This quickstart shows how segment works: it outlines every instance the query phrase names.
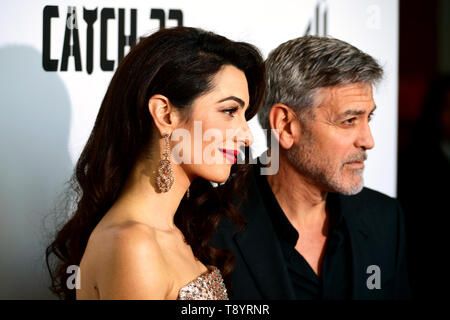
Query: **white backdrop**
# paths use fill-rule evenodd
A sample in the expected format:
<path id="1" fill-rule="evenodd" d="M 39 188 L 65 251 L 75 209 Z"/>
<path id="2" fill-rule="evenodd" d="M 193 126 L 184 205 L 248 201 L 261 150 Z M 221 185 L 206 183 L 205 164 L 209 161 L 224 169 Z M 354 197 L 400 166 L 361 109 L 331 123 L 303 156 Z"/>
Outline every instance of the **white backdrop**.
<path id="1" fill-rule="evenodd" d="M 113 69 L 117 68 L 119 20 L 125 21 L 124 35 L 130 35 L 132 8 L 136 13 L 136 38 L 152 33 L 158 29 L 162 21 L 167 26 L 179 25 L 175 14 L 182 12 L 182 25 L 198 27 L 218 33 L 235 40 L 250 42 L 258 47 L 265 56 L 280 43 L 307 33 L 333 36 L 350 43 L 375 57 L 385 69 L 385 78 L 375 91 L 376 114 L 371 125 L 376 147 L 369 152 L 365 173 L 365 185 L 392 196 L 396 195 L 398 45 L 398 0 L 365 0 L 241 1 L 237 0 L 219 1 L 194 0 L 112 1 L 88 0 L 54 1 L 22 1 L 3 2 L 0 13 L 0 151 L 0 298 L 46 298 L 50 296 L 45 287 L 47 283 L 43 251 L 46 243 L 44 219 L 52 209 L 90 133 L 102 99 L 113 73 L 103 70 L 101 60 L 101 33 L 107 31 L 105 38 L 107 44 L 106 59 L 113 61 Z M 75 57 L 69 55 L 66 71 L 63 66 L 64 39 L 67 25 L 72 31 L 71 45 L 76 56 L 76 45 L 74 33 L 78 33 L 81 70 L 76 71 Z M 92 26 L 93 41 L 92 70 L 88 70 L 88 24 L 83 16 L 83 9 L 92 10 L 96 8 L 97 16 Z M 255 117 L 250 123 L 255 136 L 254 150 L 257 155 L 265 150 L 265 139 Z M 56 71 L 44 70 L 43 52 L 47 52 L 56 65 Z M 49 47 L 44 45 L 44 21 L 49 21 Z M 156 19 L 157 14 L 164 14 L 163 20 Z M 120 18 L 120 9 L 124 9 L 124 16 Z M 44 14 L 44 7 L 53 17 Z"/>

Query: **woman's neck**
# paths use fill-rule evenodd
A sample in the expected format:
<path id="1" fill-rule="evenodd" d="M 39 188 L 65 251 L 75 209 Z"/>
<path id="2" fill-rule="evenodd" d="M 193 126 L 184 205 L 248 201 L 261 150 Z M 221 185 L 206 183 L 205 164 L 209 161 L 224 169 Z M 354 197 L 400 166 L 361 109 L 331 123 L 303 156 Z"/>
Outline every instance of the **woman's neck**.
<path id="1" fill-rule="evenodd" d="M 169 231 L 175 229 L 174 218 L 175 213 L 191 182 L 188 176 L 180 166 L 172 163 L 174 180 L 173 184 L 168 192 L 160 192 L 156 183 L 156 179 L 158 172 L 158 161 L 138 162 L 133 169 L 115 205 L 125 210 L 133 216 L 133 218 L 149 225 L 159 230 Z"/>

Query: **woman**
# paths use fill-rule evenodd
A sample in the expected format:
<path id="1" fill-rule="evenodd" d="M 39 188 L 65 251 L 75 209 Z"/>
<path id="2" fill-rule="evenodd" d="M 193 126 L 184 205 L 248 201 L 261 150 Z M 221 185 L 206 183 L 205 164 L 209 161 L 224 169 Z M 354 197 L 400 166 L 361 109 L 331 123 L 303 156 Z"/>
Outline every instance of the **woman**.
<path id="1" fill-rule="evenodd" d="M 54 241 L 47 249 L 47 262 L 52 278 L 52 290 L 64 299 L 227 299 L 227 293 L 222 283 L 221 273 L 228 284 L 232 263 L 230 253 L 211 248 L 208 242 L 221 216 L 226 216 L 236 222 L 241 220 L 230 202 L 237 192 L 246 166 L 233 166 L 240 147 L 248 147 L 253 139 L 246 121 L 255 115 L 262 99 L 264 89 L 264 73 L 263 60 L 256 48 L 246 43 L 231 41 L 215 34 L 192 28 L 179 27 L 161 30 L 140 41 L 121 62 L 110 84 L 101 106 L 93 130 L 76 166 L 72 182 L 78 196 L 73 216 L 57 234 Z M 79 288 L 70 291 L 67 284 L 71 274 L 67 273 L 70 266 L 79 266 Z M 201 285 L 212 279 L 218 285 L 201 290 Z M 214 189 L 210 182 L 223 183 L 227 182 Z M 54 255 L 60 260 L 55 265 L 50 258 Z"/>

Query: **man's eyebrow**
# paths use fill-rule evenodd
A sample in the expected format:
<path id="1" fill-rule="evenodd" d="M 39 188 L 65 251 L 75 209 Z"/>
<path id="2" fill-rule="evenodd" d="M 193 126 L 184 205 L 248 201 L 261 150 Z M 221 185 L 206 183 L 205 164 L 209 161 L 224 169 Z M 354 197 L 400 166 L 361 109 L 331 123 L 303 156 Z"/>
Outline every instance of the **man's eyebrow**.
<path id="1" fill-rule="evenodd" d="M 229 100 L 231 100 L 235 101 L 242 107 L 246 106 L 245 105 L 245 102 L 241 99 L 235 96 L 231 96 L 224 98 L 218 101 L 219 103 L 222 102 Z"/>
<path id="2" fill-rule="evenodd" d="M 349 109 L 347 110 L 338 117 L 343 118 L 351 115 L 356 116 L 362 115 L 366 113 L 366 111 L 361 109 Z M 376 104 L 372 109 L 369 114 L 372 114 L 376 109 Z"/>

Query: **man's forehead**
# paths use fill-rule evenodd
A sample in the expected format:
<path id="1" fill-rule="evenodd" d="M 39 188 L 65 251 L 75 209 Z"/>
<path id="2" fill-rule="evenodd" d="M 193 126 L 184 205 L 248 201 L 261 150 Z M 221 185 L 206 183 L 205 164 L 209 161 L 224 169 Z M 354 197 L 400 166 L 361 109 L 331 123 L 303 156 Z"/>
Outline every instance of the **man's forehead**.
<path id="1" fill-rule="evenodd" d="M 325 88 L 325 92 L 335 97 L 342 98 L 347 98 L 345 97 L 352 98 L 372 98 L 372 85 L 364 83 L 352 83 L 350 84 L 342 85 L 329 87 Z"/>
<path id="2" fill-rule="evenodd" d="M 372 86 L 371 84 L 361 83 L 353 83 L 349 84 L 329 87 L 321 88 L 318 93 L 318 107 L 327 107 L 333 109 L 341 109 L 352 106 L 352 107 L 356 107 L 359 105 L 365 108 L 374 106 Z"/>

